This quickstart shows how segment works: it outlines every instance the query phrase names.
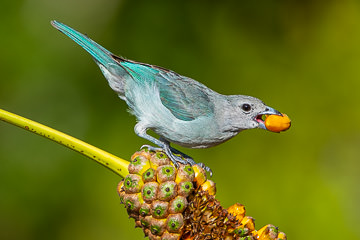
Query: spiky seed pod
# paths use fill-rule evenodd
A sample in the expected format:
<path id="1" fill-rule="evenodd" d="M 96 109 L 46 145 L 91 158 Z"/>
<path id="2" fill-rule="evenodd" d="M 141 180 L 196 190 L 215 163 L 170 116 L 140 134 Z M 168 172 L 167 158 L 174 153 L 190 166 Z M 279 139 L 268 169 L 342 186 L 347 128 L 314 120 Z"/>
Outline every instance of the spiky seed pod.
<path id="1" fill-rule="evenodd" d="M 142 228 L 145 235 L 151 240 L 177 240 L 181 239 L 194 240 L 206 239 L 243 240 L 286 240 L 286 235 L 272 225 L 267 225 L 256 232 L 253 218 L 245 215 L 245 207 L 240 204 L 236 204 L 225 210 L 215 198 L 216 190 L 215 182 L 207 179 L 206 171 L 198 165 L 191 166 L 179 164 L 179 168 L 175 168 L 167 156 L 161 151 L 154 152 L 143 150 L 134 154 L 129 165 L 129 174 L 119 184 L 117 188 L 121 201 L 125 206 L 130 217 L 135 219 L 135 225 Z"/>
<path id="2" fill-rule="evenodd" d="M 210 195 L 208 192 L 200 191 L 194 194 L 190 195 L 188 201 L 188 206 L 184 213 L 184 220 L 185 220 L 183 236 L 186 237 L 193 237 L 194 240 L 203 239 L 224 239 L 226 236 L 233 237 L 229 239 L 237 239 L 234 237 L 238 237 L 233 231 L 239 224 L 235 217 L 227 213 L 226 209 L 223 208 L 213 195 Z M 227 231 L 231 228 L 231 232 Z"/>

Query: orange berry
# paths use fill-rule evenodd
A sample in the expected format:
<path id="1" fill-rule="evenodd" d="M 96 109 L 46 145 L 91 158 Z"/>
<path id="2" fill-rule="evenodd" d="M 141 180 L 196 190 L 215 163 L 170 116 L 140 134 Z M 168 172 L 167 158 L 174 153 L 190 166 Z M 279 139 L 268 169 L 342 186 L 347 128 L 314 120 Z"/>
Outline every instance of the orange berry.
<path id="1" fill-rule="evenodd" d="M 265 125 L 268 130 L 274 132 L 278 132 L 285 131 L 290 128 L 291 124 L 291 120 L 289 118 L 286 114 L 281 114 L 284 116 L 274 115 L 270 115 L 266 117 L 265 121 Z"/>

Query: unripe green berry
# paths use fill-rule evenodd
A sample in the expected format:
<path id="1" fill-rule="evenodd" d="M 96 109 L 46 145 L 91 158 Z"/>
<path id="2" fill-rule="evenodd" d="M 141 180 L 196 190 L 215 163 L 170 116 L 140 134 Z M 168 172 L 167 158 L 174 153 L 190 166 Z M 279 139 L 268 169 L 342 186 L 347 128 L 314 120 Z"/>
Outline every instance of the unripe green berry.
<path id="1" fill-rule="evenodd" d="M 150 207 L 151 205 L 147 203 L 143 203 L 140 208 L 139 213 L 140 216 L 144 217 L 150 215 Z"/>
<path id="2" fill-rule="evenodd" d="M 158 194 L 159 188 L 159 184 L 156 182 L 147 182 L 149 183 L 145 183 L 143 187 L 141 193 L 142 191 L 142 196 L 145 202 L 151 203 L 152 201 L 156 199 Z"/>
<path id="3" fill-rule="evenodd" d="M 135 174 L 130 174 L 126 176 L 124 180 L 124 187 L 125 191 L 127 194 L 136 193 L 140 192 L 140 191 L 144 184 L 141 177 L 139 175 Z"/>
<path id="4" fill-rule="evenodd" d="M 144 156 L 142 155 L 140 155 L 131 160 L 131 161 L 128 167 L 129 173 L 133 174 L 137 174 L 141 175 L 150 167 L 150 163 L 148 159 Z"/>
<path id="5" fill-rule="evenodd" d="M 185 209 L 188 203 L 185 197 L 181 196 L 177 196 L 170 202 L 169 209 L 169 213 L 173 214 L 178 213 L 182 213 Z"/>
<path id="6" fill-rule="evenodd" d="M 191 183 L 194 179 L 195 175 L 195 173 L 193 169 L 190 165 L 179 165 L 181 166 L 177 169 L 177 173 L 175 181 L 178 185 L 181 182 L 186 181 L 190 181 Z"/>
<path id="7" fill-rule="evenodd" d="M 166 153 L 160 152 L 156 152 L 156 153 L 152 155 L 150 161 L 151 167 L 155 169 L 155 170 L 160 166 L 164 165 L 168 165 L 170 164 L 170 160 L 169 159 L 165 154 Z"/>
<path id="8" fill-rule="evenodd" d="M 158 219 L 162 218 L 166 218 L 168 215 L 168 209 L 169 203 L 167 202 L 156 200 L 151 204 L 150 211 L 151 209 L 151 214 L 154 218 L 158 218 Z"/>
<path id="9" fill-rule="evenodd" d="M 147 169 L 145 172 L 144 172 L 142 176 L 143 180 L 145 183 L 148 182 L 156 181 L 156 171 L 152 168 Z"/>
<path id="10" fill-rule="evenodd" d="M 151 216 L 147 216 L 145 217 L 140 217 L 140 222 L 143 228 L 149 228 L 150 226 L 150 225 L 152 218 Z"/>
<path id="11" fill-rule="evenodd" d="M 125 207 L 129 213 L 134 213 L 138 214 L 138 212 L 143 202 L 142 198 L 140 193 L 135 193 L 137 194 L 126 194 L 124 198 L 124 203 Z"/>
<path id="12" fill-rule="evenodd" d="M 174 181 L 176 176 L 176 172 L 175 168 L 171 165 L 165 165 L 158 167 L 157 172 L 157 180 L 160 184 L 161 183 L 168 181 Z"/>
<path id="13" fill-rule="evenodd" d="M 166 219 L 158 219 L 152 218 L 150 224 L 150 230 L 152 234 L 159 236 L 161 236 L 164 232 L 166 228 Z"/>
<path id="14" fill-rule="evenodd" d="M 167 224 L 166 222 L 167 230 L 170 232 L 174 233 L 178 233 L 182 227 L 184 223 L 184 220 L 182 214 L 178 213 L 180 214 L 170 214 L 168 218 L 167 219 Z"/>
<path id="15" fill-rule="evenodd" d="M 194 188 L 193 183 L 189 181 L 185 181 L 187 182 L 181 182 L 178 186 L 178 195 L 180 195 L 184 197 L 187 197 L 193 192 Z"/>
<path id="16" fill-rule="evenodd" d="M 177 186 L 175 182 L 173 181 L 170 181 L 162 183 L 159 185 L 158 198 L 158 199 L 164 201 L 168 201 L 175 197 L 177 193 Z"/>

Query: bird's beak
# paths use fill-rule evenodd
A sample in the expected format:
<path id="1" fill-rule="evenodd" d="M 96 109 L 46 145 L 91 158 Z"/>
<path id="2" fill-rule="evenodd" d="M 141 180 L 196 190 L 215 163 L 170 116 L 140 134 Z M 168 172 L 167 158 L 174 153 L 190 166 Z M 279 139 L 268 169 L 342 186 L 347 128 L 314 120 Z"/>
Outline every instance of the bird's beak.
<path id="1" fill-rule="evenodd" d="M 264 121 L 262 117 L 264 116 L 262 115 L 277 115 L 282 116 L 282 114 L 278 111 L 273 108 L 267 106 L 265 110 L 262 112 L 261 112 L 257 115 L 255 120 L 259 123 L 258 128 L 264 129 L 267 130 L 266 126 L 265 125 Z"/>
<path id="2" fill-rule="evenodd" d="M 282 116 L 282 114 L 278 111 L 270 107 L 266 107 L 265 111 L 264 111 L 259 114 L 264 115 L 277 115 Z"/>

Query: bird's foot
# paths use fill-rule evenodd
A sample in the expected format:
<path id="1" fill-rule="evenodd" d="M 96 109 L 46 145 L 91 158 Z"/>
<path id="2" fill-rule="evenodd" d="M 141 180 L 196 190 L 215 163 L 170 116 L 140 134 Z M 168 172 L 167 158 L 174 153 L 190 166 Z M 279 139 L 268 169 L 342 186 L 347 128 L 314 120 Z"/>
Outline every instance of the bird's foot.
<path id="1" fill-rule="evenodd" d="M 190 164 L 191 166 L 196 164 L 196 163 L 193 159 L 193 158 L 182 152 L 170 146 L 170 149 L 173 154 L 175 154 L 175 156 L 179 156 L 180 157 L 188 163 L 186 164 Z"/>
<path id="2" fill-rule="evenodd" d="M 142 149 L 147 148 L 148 151 L 152 151 L 155 152 L 160 151 L 165 152 L 165 153 L 176 167 L 177 169 L 179 166 L 178 162 L 179 163 L 186 165 L 187 164 L 194 165 L 191 163 L 195 163 L 191 158 L 191 161 L 187 161 L 187 159 L 182 158 L 181 155 L 176 152 L 175 154 L 167 147 L 166 146 L 163 148 L 158 147 L 154 147 L 150 145 L 144 145 L 140 148 Z"/>
<path id="3" fill-rule="evenodd" d="M 212 177 L 213 173 L 210 167 L 207 166 L 203 163 L 196 163 L 196 165 L 200 166 L 202 168 L 207 172 L 209 173 L 210 177 Z"/>
<path id="4" fill-rule="evenodd" d="M 178 162 L 179 163 L 185 165 L 189 164 L 189 162 L 185 159 L 178 155 L 173 154 L 170 150 L 168 152 L 167 149 L 164 149 L 165 153 L 167 154 L 169 158 L 176 167 L 177 169 L 179 166 Z"/>
<path id="5" fill-rule="evenodd" d="M 174 148 L 170 147 L 171 151 L 174 153 L 179 155 L 188 162 L 191 166 L 195 165 L 199 165 L 202 168 L 207 172 L 209 173 L 210 177 L 212 177 L 212 173 L 213 175 L 211 168 L 207 167 L 204 163 L 196 163 L 193 159 L 193 158 L 182 152 Z"/>
<path id="6" fill-rule="evenodd" d="M 198 165 L 202 168 L 207 172 L 208 172 L 211 178 L 212 174 L 213 174 L 211 168 L 207 167 L 204 163 L 197 163 L 189 156 L 171 147 L 166 147 L 162 148 L 158 147 L 154 147 L 150 145 L 144 145 L 140 148 L 142 149 L 146 148 L 150 151 L 155 151 L 153 152 L 159 151 L 163 151 L 168 156 L 171 161 L 175 166 L 177 168 L 179 167 L 179 163 L 185 165 L 189 164 L 189 165 L 193 166 L 194 165 Z"/>

